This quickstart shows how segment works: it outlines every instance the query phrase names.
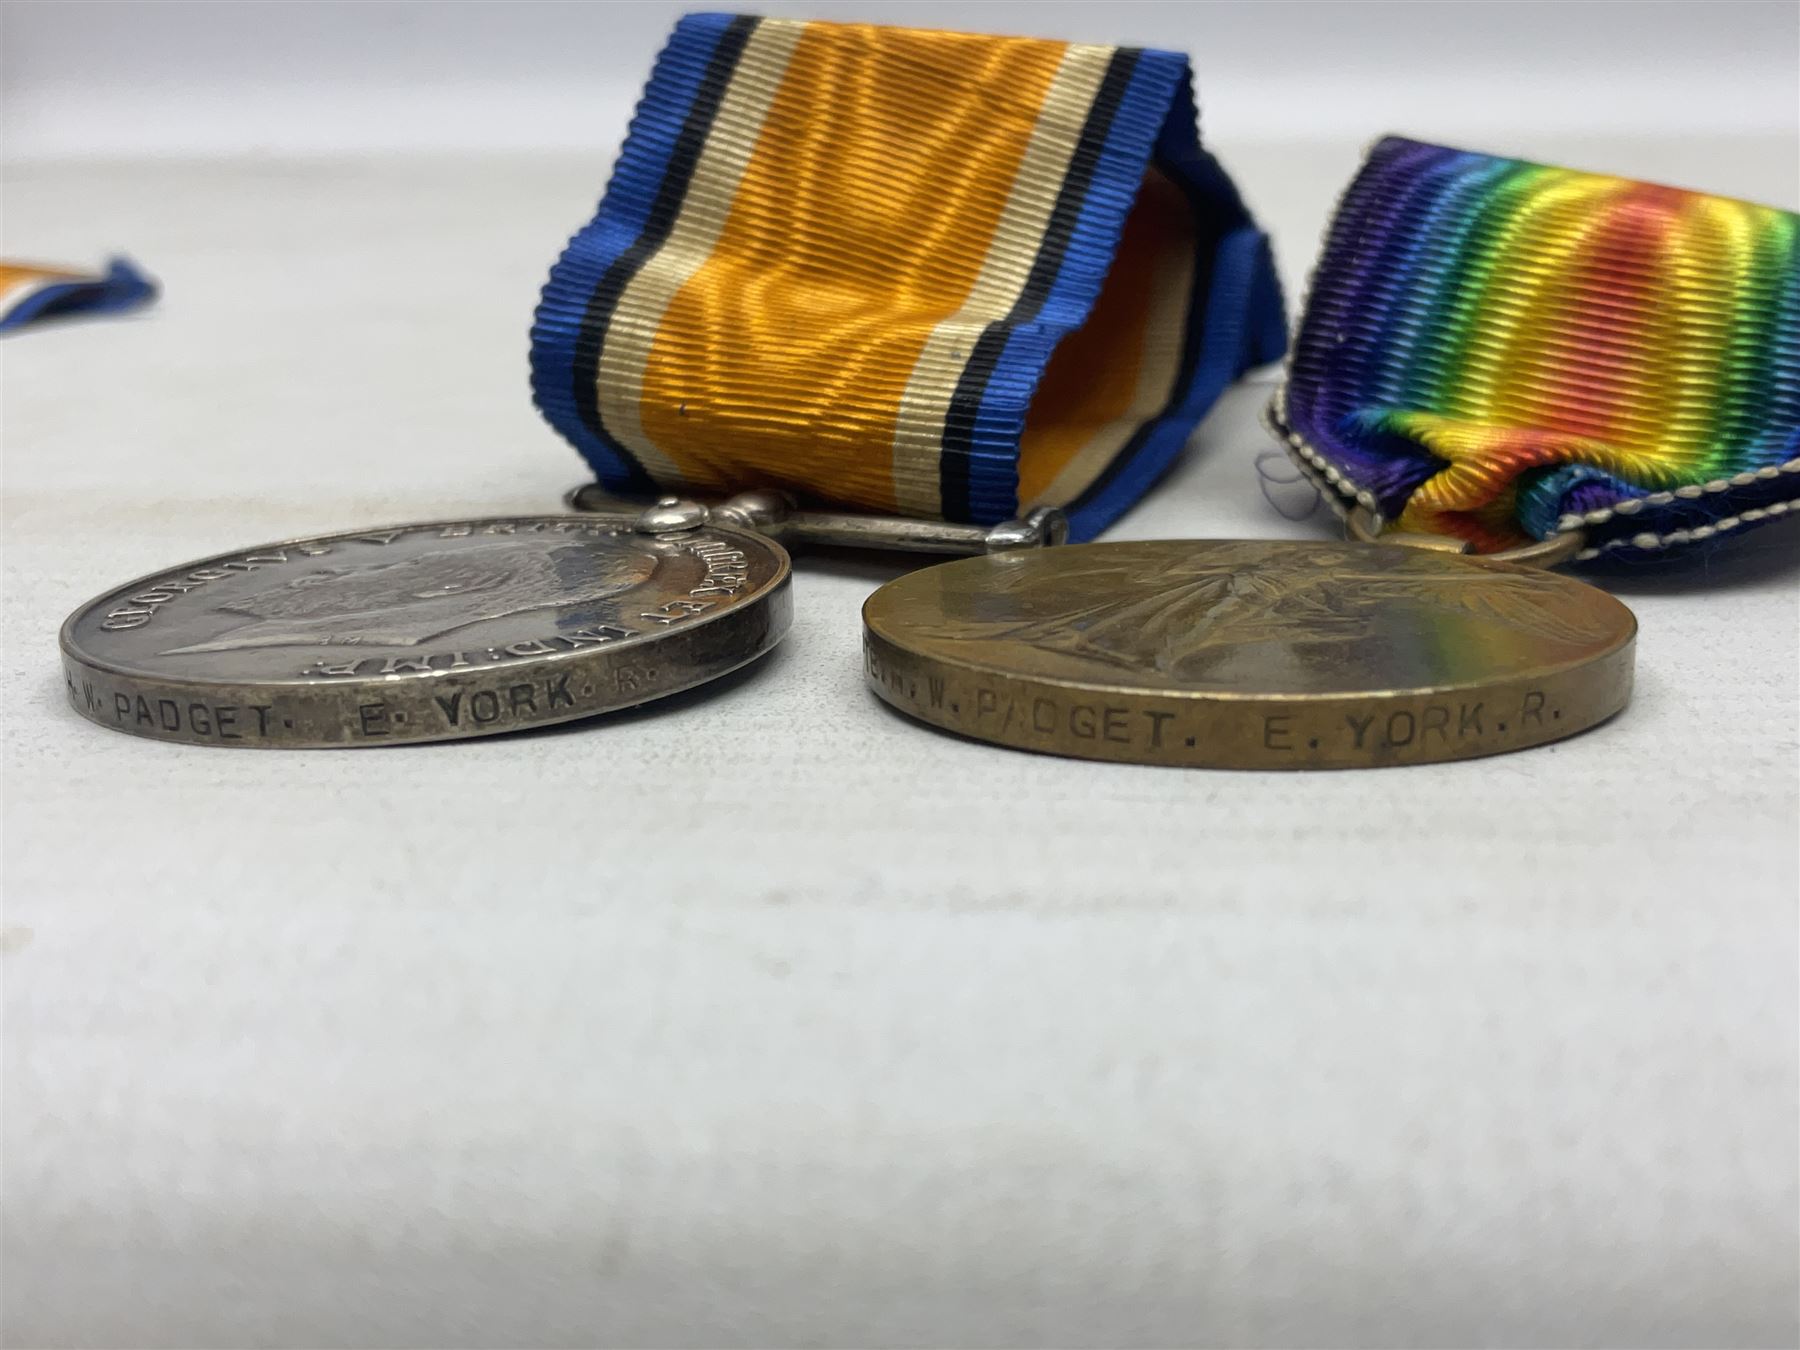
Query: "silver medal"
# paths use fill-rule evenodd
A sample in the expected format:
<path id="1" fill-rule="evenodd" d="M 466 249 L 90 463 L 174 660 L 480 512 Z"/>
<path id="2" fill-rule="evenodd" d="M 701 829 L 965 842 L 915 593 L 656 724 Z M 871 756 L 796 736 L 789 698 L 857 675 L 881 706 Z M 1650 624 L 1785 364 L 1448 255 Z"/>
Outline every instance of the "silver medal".
<path id="1" fill-rule="evenodd" d="M 647 702 L 703 683 L 755 660 L 777 644 L 790 623 L 789 561 L 781 546 L 762 535 L 713 521 L 703 513 L 647 512 L 638 520 L 569 516 L 480 519 L 348 532 L 236 551 L 143 578 L 97 598 L 68 618 L 61 635 L 66 692 L 77 712 L 104 726 L 155 739 L 239 747 L 337 747 L 457 739 L 567 721 Z"/>

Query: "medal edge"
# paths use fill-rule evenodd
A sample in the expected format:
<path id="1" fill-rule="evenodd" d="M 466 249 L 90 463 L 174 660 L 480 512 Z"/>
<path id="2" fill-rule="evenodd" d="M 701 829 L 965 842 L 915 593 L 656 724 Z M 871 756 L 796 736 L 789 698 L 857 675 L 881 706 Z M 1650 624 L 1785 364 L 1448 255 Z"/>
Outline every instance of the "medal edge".
<path id="1" fill-rule="evenodd" d="M 791 572 L 786 572 L 751 599 L 720 614 L 655 637 L 665 642 L 727 627 L 746 627 L 758 634 L 755 643 L 739 658 L 654 690 L 645 696 L 598 700 L 555 714 L 427 734 L 402 733 L 389 739 L 327 739 L 315 736 L 286 739 L 264 735 L 256 739 L 150 731 L 93 713 L 78 700 L 71 684 L 65 702 L 75 716 L 102 729 L 160 743 L 231 749 L 276 750 L 351 750 L 479 739 L 606 716 L 696 689 L 755 663 L 780 645 L 792 628 Z M 207 684 L 122 675 L 65 651 L 63 673 L 73 667 L 120 684 L 116 692 L 159 702 L 204 702 L 236 689 L 267 690 L 275 697 L 303 692 L 317 701 L 340 705 L 345 727 L 366 699 L 397 688 L 410 690 L 435 683 L 447 689 L 472 681 L 474 671 L 419 672 L 332 682 L 287 682 L 263 684 L 224 681 Z M 568 657 L 579 657 L 597 675 L 604 675 L 622 652 L 643 650 L 621 644 L 592 650 L 558 653 L 505 667 L 481 667 L 476 670 L 504 672 L 514 685 L 525 684 L 569 664 Z M 260 706 L 240 699 L 233 706 Z"/>
<path id="2" fill-rule="evenodd" d="M 74 635 L 75 625 L 104 601 L 183 572 L 199 569 L 258 550 L 291 548 L 310 543 L 352 540 L 371 534 L 465 525 L 476 526 L 512 522 L 585 520 L 589 517 L 565 515 L 504 516 L 455 518 L 298 537 L 242 547 L 157 570 L 99 592 L 73 610 L 58 628 L 57 646 L 64 657 L 114 677 L 175 683 L 183 677 L 170 677 L 107 660 L 78 647 Z M 753 596 L 725 610 L 681 625 L 683 631 L 695 631 L 759 603 L 791 581 L 792 557 L 779 541 L 753 531 L 709 523 L 704 530 L 731 537 L 735 541 L 747 539 L 768 550 L 776 564 L 774 575 Z M 352 681 L 374 687 L 390 687 L 393 681 L 438 679 L 449 672 L 415 671 L 368 677 L 352 677 L 338 682 L 338 687 L 354 687 Z M 292 689 L 317 687 L 317 682 L 293 676 L 263 680 L 222 680 L 214 683 L 230 686 L 251 683 L 261 687 Z M 607 652 L 652 645 L 666 634 L 646 631 L 605 646 Z M 519 660 L 537 662 L 594 655 L 578 648 L 565 652 Z M 628 525 L 616 532 L 631 535 Z M 653 536 L 666 541 L 674 536 Z"/>
<path id="3" fill-rule="evenodd" d="M 1544 681 L 1520 675 L 1483 687 L 1487 699 L 1559 680 L 1587 680 L 1603 695 L 1592 712 L 1553 734 L 1504 744 L 1488 744 L 1458 753 L 1437 753 L 1388 758 L 1371 755 L 1362 758 L 1286 759 L 1243 756 L 1209 760 L 1198 756 L 1205 742 L 1189 747 L 1197 757 L 1105 752 L 1106 741 L 1094 735 L 1088 738 L 1091 750 L 1077 744 L 1036 742 L 984 733 L 902 699 L 874 668 L 890 658 L 880 647 L 891 648 L 897 666 L 927 664 L 865 627 L 863 650 L 864 683 L 884 704 L 908 718 L 966 740 L 1026 752 L 1098 763 L 1132 764 L 1163 768 L 1283 772 L 1406 767 L 1459 762 L 1551 746 L 1586 734 L 1614 720 L 1630 706 L 1636 681 L 1636 634 L 1584 666 L 1562 669 Z M 1025 697 L 1039 698 L 1039 688 L 1102 697 L 1111 692 L 1136 697 L 1139 705 L 1125 710 L 1126 716 L 1146 714 L 1158 699 L 1132 690 L 1107 690 L 1081 686 L 1071 689 L 1034 676 L 998 676 Z M 1314 699 L 1322 709 L 1335 701 L 1343 710 L 1373 706 L 1392 715 L 1411 710 L 1393 705 L 1425 703 L 1436 691 L 1394 691 L 1384 700 L 1379 695 Z M 1255 695 L 1214 705 L 1247 725 L 1256 713 L 1248 706 Z M 1278 708 L 1294 708 L 1293 700 L 1263 695 L 1258 702 Z M 978 669 L 951 667 L 953 673 L 964 680 L 983 675 Z M 1285 711 L 1264 716 L 1288 716 Z"/>

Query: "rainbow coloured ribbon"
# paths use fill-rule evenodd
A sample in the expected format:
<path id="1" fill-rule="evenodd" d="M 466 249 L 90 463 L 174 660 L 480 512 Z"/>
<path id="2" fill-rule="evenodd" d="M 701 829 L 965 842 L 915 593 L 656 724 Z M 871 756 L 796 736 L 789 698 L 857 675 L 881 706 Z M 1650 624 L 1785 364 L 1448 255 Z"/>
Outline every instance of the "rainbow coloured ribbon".
<path id="1" fill-rule="evenodd" d="M 1303 464 L 1343 503 L 1359 502 L 1404 529 L 1459 535 L 1483 552 L 1581 529 L 1587 557 L 1694 543 L 1787 513 L 1800 497 L 1800 215 L 1664 186 L 1388 138 L 1377 145 L 1342 199 L 1328 233 L 1271 420 Z"/>
<path id="2" fill-rule="evenodd" d="M 1097 533 L 1151 485 L 1225 386 L 1249 366 L 1277 359 L 1286 344 L 1281 300 L 1267 245 L 1223 170 L 1199 145 L 1187 60 L 1167 52 L 856 25 L 696 14 L 683 19 L 658 59 L 598 212 L 553 267 L 532 326 L 532 386 L 539 409 L 613 491 L 777 489 L 855 509 L 991 524 L 1039 504 L 1064 507 L 1076 538 Z"/>

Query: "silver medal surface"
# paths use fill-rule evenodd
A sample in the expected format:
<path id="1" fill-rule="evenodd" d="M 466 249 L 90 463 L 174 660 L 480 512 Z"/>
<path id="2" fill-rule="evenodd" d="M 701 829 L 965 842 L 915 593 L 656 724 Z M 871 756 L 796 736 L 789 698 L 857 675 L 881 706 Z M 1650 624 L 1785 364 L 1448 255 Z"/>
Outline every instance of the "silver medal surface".
<path id="1" fill-rule="evenodd" d="M 713 525 L 661 535 L 636 532 L 626 520 L 556 516 L 451 521 L 341 533 L 241 550 L 160 572 L 110 591 L 75 612 L 60 632 L 66 692 L 76 711 L 108 728 L 161 740 L 251 748 L 351 747 L 466 738 L 561 722 L 640 704 L 699 685 L 755 660 L 777 644 L 790 623 L 789 563 L 780 545 L 751 532 Z"/>

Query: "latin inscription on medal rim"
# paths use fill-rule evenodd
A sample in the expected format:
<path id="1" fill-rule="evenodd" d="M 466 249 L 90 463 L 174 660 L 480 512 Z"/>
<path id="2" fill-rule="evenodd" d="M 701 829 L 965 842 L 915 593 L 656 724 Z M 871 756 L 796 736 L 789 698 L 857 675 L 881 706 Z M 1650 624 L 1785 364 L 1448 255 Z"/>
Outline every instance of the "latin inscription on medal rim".
<path id="1" fill-rule="evenodd" d="M 61 633 L 66 693 L 77 712 L 107 727 L 157 739 L 243 747 L 359 746 L 461 738 L 559 722 L 643 703 L 713 679 L 768 652 L 787 629 L 790 610 L 787 554 L 761 535 L 713 526 L 659 536 L 635 532 L 617 520 L 557 516 L 450 521 L 343 533 L 240 550 L 140 579 L 96 599 L 70 616 Z"/>
<path id="2" fill-rule="evenodd" d="M 865 675 L 874 692 L 897 708 L 944 729 L 1018 748 L 1097 759 L 1237 768 L 1324 768 L 1421 763 L 1499 753 L 1553 741 L 1597 725 L 1629 701 L 1636 623 L 1630 611 L 1607 593 L 1557 573 L 1402 546 L 1271 541 L 1147 541 L 1106 543 L 971 558 L 911 573 L 883 586 L 865 603 Z"/>

